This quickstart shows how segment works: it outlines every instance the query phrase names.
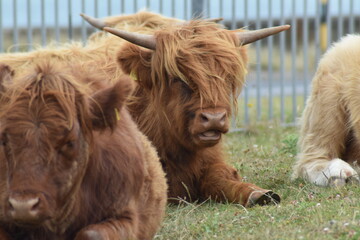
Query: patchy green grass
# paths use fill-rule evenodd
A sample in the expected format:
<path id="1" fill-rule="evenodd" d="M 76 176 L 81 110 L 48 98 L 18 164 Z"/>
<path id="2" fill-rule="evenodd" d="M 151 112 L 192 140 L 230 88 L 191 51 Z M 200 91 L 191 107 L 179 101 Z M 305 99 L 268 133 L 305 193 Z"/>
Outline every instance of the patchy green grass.
<path id="1" fill-rule="evenodd" d="M 254 207 L 247 210 L 238 204 L 221 204 L 209 201 L 201 204 L 193 204 L 185 202 L 181 205 L 168 206 L 165 220 L 155 239 L 268 239 L 360 239 L 360 186 L 347 186 L 339 189 L 323 188 L 312 185 L 300 180 L 291 181 L 291 172 L 296 152 L 297 130 L 293 128 L 286 128 L 263 126 L 258 126 L 246 131 L 228 134 L 225 139 L 224 143 L 228 158 L 228 162 L 237 168 L 246 181 L 254 183 L 264 188 L 271 189 L 281 195 L 283 201 L 277 206 Z"/>

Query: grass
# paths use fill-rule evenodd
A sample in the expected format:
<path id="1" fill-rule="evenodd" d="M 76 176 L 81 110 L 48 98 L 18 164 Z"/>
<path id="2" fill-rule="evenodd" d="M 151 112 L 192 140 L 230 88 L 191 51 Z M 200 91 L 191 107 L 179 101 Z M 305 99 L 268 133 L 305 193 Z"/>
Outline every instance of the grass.
<path id="1" fill-rule="evenodd" d="M 360 195 L 359 186 L 352 185 L 341 188 L 321 188 L 300 180 L 291 180 L 291 174 L 294 157 L 296 153 L 297 129 L 292 128 L 271 127 L 264 125 L 255 127 L 246 131 L 228 134 L 225 138 L 224 144 L 229 163 L 237 168 L 246 181 L 254 183 L 264 188 L 272 189 L 282 197 L 282 202 L 276 206 L 254 207 L 247 210 L 238 204 L 221 204 L 209 201 L 201 204 L 184 203 L 180 206 L 174 205 L 168 206 L 163 224 L 155 239 L 274 239 L 360 239 Z"/>

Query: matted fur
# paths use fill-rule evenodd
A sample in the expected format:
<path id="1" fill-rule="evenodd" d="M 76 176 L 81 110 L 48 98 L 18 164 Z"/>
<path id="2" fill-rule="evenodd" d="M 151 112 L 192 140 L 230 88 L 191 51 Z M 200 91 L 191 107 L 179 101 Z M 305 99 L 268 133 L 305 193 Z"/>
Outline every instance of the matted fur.
<path id="1" fill-rule="evenodd" d="M 25 54 L 8 54 L 0 55 L 0 63 L 8 63 L 11 67 L 0 65 L 0 77 L 2 81 L 1 93 L 0 124 L 1 128 L 0 175 L 0 238 L 5 240 L 12 239 L 84 239 L 101 236 L 105 239 L 149 239 L 153 237 L 164 215 L 167 188 L 164 175 L 156 151 L 148 140 L 137 128 L 123 105 L 126 97 L 131 91 L 131 83 L 129 78 L 120 78 L 113 70 L 109 71 L 108 59 L 106 55 L 91 57 L 90 51 L 98 53 L 97 49 L 84 50 L 76 45 L 61 50 L 45 49 Z M 41 199 L 41 210 L 50 215 L 43 221 L 33 220 L 31 228 L 24 227 L 9 216 L 9 198 L 22 196 L 21 201 L 25 202 L 34 195 Z"/>
<path id="2" fill-rule="evenodd" d="M 147 65 L 152 67 L 151 76 L 151 84 L 157 89 L 157 93 L 162 93 L 167 87 L 169 83 L 169 77 L 174 76 L 178 77 L 187 84 L 199 91 L 201 99 L 209 100 L 216 104 L 218 99 L 228 95 L 229 87 L 234 96 L 232 100 L 236 103 L 237 98 L 244 84 L 244 78 L 247 72 L 247 60 L 246 47 L 241 47 L 238 37 L 218 24 L 211 22 L 199 20 L 193 20 L 188 22 L 184 22 L 177 19 L 167 18 L 160 15 L 147 12 L 140 12 L 133 15 L 118 16 L 105 18 L 103 21 L 109 26 L 128 31 L 141 33 L 152 34 L 156 37 L 158 46 L 151 59 L 141 58 L 142 65 Z M 124 44 L 124 41 L 115 36 L 99 32 L 90 36 L 88 46 L 106 49 L 107 53 L 118 50 L 119 46 L 130 51 L 135 47 L 134 51 L 137 55 L 140 51 L 132 44 Z M 137 71 L 136 66 L 131 66 L 133 71 L 133 77 L 144 73 Z M 140 75 L 137 80 L 141 83 L 143 79 Z M 209 79 L 204 82 L 203 79 Z M 153 97 L 162 97 L 157 95 Z M 150 83 L 143 83 L 147 85 Z"/>
<path id="3" fill-rule="evenodd" d="M 229 91 L 233 96 L 234 104 L 244 84 L 244 78 L 247 72 L 246 68 L 247 58 L 244 48 L 239 46 L 239 39 L 227 30 L 221 28 L 219 24 L 197 20 L 193 20 L 184 25 L 166 26 L 162 30 L 155 33 L 157 44 L 157 49 L 152 56 L 151 63 L 146 63 L 152 66 L 151 73 L 151 78 L 154 91 L 161 94 L 157 95 L 160 99 L 168 87 L 170 77 L 177 77 L 183 81 L 194 91 L 199 93 L 200 101 L 216 105 L 220 100 L 229 99 Z"/>
<path id="4" fill-rule="evenodd" d="M 247 206 L 258 203 L 262 204 L 271 202 L 272 196 L 279 201 L 278 196 L 270 191 L 262 189 L 252 184 L 244 183 L 238 175 L 236 170 L 225 163 L 220 140 L 222 134 L 228 131 L 232 107 L 236 107 L 236 100 L 244 83 L 247 64 L 246 47 L 240 45 L 240 41 L 233 32 L 225 30 L 218 24 L 200 20 L 194 20 L 187 22 L 182 22 L 147 13 L 140 13 L 130 16 L 111 17 L 111 20 L 103 20 L 113 27 L 129 31 L 151 34 L 156 37 L 156 51 L 148 50 L 129 43 L 124 44 L 122 40 L 108 37 L 108 44 L 114 46 L 122 42 L 117 59 L 124 72 L 131 75 L 138 84 L 128 103 L 129 110 L 139 127 L 149 138 L 156 147 L 160 155 L 163 166 L 166 172 L 169 185 L 169 195 L 173 200 L 181 198 L 192 201 L 203 200 L 210 198 L 221 201 L 237 202 Z M 201 123 L 206 116 L 224 116 L 214 126 L 208 127 Z M 216 141 L 202 142 L 200 135 L 211 136 L 220 132 L 220 137 Z M 103 41 L 107 34 L 95 34 L 90 40 L 92 44 Z"/>
<path id="5" fill-rule="evenodd" d="M 320 62 L 316 73 L 312 82 L 312 91 L 301 119 L 301 125 L 299 143 L 299 153 L 297 157 L 297 161 L 294 167 L 294 178 L 301 177 L 320 186 L 335 185 L 342 185 L 352 180 L 358 181 L 359 179 L 354 168 L 356 164 L 360 159 L 359 143 L 360 137 L 360 67 L 360 36 L 356 35 L 348 35 L 335 44 L 325 53 Z"/>

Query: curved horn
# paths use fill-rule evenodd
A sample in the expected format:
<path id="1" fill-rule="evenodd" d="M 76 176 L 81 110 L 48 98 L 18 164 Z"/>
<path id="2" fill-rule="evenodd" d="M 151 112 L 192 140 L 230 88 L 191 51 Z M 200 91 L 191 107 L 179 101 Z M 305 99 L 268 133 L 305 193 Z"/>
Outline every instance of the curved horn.
<path id="1" fill-rule="evenodd" d="M 221 17 L 217 18 L 212 18 L 204 19 L 205 22 L 211 22 L 218 23 L 223 20 L 225 19 Z"/>
<path id="2" fill-rule="evenodd" d="M 85 14 L 81 13 L 80 16 L 91 25 L 96 28 L 100 29 L 101 30 L 108 25 L 105 24 L 107 23 L 105 23 L 100 20 L 89 16 Z"/>
<path id="3" fill-rule="evenodd" d="M 281 25 L 283 26 L 279 26 L 261 29 L 257 30 L 242 32 L 236 32 L 236 33 L 240 40 L 242 45 L 245 45 L 256 41 L 267 37 L 278 33 L 282 31 L 284 31 L 290 29 L 290 25 Z"/>
<path id="4" fill-rule="evenodd" d="M 156 49 L 156 41 L 155 37 L 151 35 L 135 33 L 109 27 L 104 27 L 103 30 L 115 35 L 128 41 L 132 43 L 149 49 L 154 50 Z"/>

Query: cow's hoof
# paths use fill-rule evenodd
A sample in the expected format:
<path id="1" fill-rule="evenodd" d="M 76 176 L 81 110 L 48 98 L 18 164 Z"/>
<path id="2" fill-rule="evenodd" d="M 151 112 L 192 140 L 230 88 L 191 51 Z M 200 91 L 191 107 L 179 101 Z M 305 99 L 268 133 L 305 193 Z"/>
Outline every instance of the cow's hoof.
<path id="1" fill-rule="evenodd" d="M 351 176 L 346 178 L 336 177 L 337 176 L 333 176 L 328 179 L 328 185 L 331 187 L 342 187 L 346 185 L 356 184 L 360 184 L 359 178 L 355 176 Z"/>
<path id="2" fill-rule="evenodd" d="M 247 207 L 251 207 L 257 205 L 263 206 L 266 205 L 270 205 L 279 204 L 281 200 L 279 195 L 271 191 L 255 191 L 251 193 L 247 203 L 246 206 Z"/>

